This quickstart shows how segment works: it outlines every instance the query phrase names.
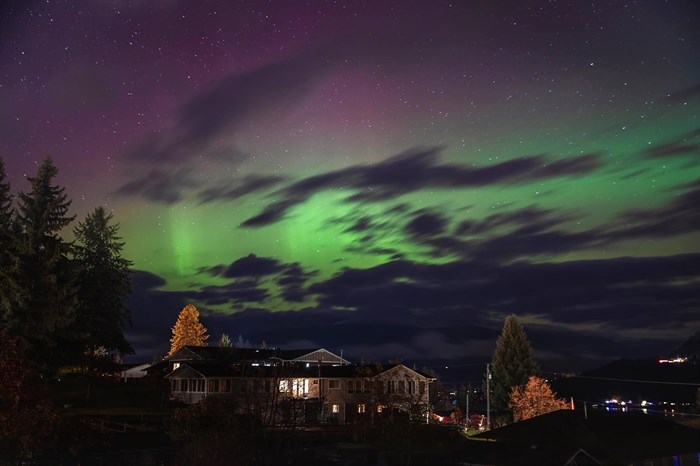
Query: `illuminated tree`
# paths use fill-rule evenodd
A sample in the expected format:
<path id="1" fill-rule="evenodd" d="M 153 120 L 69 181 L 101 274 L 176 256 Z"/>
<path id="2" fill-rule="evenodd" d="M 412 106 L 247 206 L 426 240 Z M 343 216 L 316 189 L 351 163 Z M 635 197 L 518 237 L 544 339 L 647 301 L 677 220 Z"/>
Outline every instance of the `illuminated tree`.
<path id="1" fill-rule="evenodd" d="M 539 368 L 534 358 L 534 354 L 523 328 L 514 315 L 510 315 L 505 320 L 502 332 L 497 341 L 492 360 L 492 379 L 491 383 L 492 391 L 491 403 L 497 409 L 508 410 L 511 390 L 515 387 L 523 387 L 531 376 L 539 372 Z"/>
<path id="2" fill-rule="evenodd" d="M 179 315 L 175 324 L 172 328 L 171 347 L 167 356 L 170 356 L 183 346 L 206 346 L 206 340 L 208 339 L 207 330 L 199 320 L 199 313 L 194 305 L 188 304 L 182 310 Z"/>
<path id="3" fill-rule="evenodd" d="M 536 376 L 531 376 L 526 384 L 524 388 L 517 386 L 513 387 L 511 392 L 509 405 L 516 420 L 523 420 L 527 419 L 561 409 L 569 409 L 569 404 L 563 399 L 557 398 L 550 386 L 545 380 Z"/>

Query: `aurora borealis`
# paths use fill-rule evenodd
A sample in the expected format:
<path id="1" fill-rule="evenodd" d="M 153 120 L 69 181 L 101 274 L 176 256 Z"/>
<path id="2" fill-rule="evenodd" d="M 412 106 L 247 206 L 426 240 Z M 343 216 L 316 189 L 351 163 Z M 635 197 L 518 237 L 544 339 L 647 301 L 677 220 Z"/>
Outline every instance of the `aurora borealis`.
<path id="1" fill-rule="evenodd" d="M 322 346 L 356 361 L 395 358 L 432 367 L 487 362 L 506 314 L 518 314 L 545 369 L 577 371 L 617 357 L 666 355 L 700 327 L 700 6 L 695 2 L 462 1 L 262 2 L 114 1 L 82 2 L 13 1 L 3 7 L 0 29 L 0 149 L 13 189 L 24 191 L 40 160 L 52 156 L 79 218 L 101 204 L 120 222 L 126 257 L 134 262 L 133 326 L 126 334 L 142 360 L 165 353 L 176 314 L 190 301 L 198 307 L 214 342 L 223 331 L 233 338 L 285 347 Z"/>

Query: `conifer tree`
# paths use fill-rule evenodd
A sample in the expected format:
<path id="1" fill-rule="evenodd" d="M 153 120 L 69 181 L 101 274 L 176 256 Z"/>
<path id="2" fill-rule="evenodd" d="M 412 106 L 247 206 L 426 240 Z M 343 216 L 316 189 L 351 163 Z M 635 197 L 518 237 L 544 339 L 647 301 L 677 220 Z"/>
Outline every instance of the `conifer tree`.
<path id="1" fill-rule="evenodd" d="M 6 175 L 3 158 L 0 158 L 0 325 L 4 328 L 10 327 L 14 309 L 17 307 L 20 295 L 16 282 L 16 246 L 14 242 L 12 198 L 10 191 L 10 184 L 6 181 Z"/>
<path id="2" fill-rule="evenodd" d="M 172 328 L 171 347 L 167 356 L 174 354 L 178 349 L 184 346 L 206 346 L 206 340 L 208 339 L 207 330 L 199 320 L 199 313 L 194 305 L 188 304 L 182 310 L 179 315 L 175 324 Z"/>
<path id="3" fill-rule="evenodd" d="M 495 350 L 492 359 L 492 379 L 491 383 L 492 391 L 491 402 L 495 409 L 508 410 L 511 391 L 514 387 L 523 387 L 531 376 L 539 372 L 539 368 L 534 358 L 534 354 L 523 328 L 514 315 L 510 315 L 505 320 L 502 332 L 497 341 Z"/>
<path id="4" fill-rule="evenodd" d="M 4 161 L 1 157 L 0 160 L 0 236 L 0 241 L 0 245 L 3 249 L 8 246 L 4 242 L 5 238 L 4 234 L 8 233 L 10 230 L 12 222 L 12 196 L 10 190 L 10 184 L 6 180 L 6 173 Z"/>
<path id="5" fill-rule="evenodd" d="M 75 240 L 73 250 L 73 255 L 79 269 L 78 275 L 80 286 L 78 292 L 79 305 L 74 328 L 83 350 L 93 350 L 102 347 L 109 351 L 116 351 L 122 354 L 133 353 L 133 349 L 124 337 L 123 330 L 130 322 L 130 313 L 125 303 L 131 291 L 130 270 L 131 262 L 120 256 L 124 245 L 118 233 L 120 226 L 111 223 L 113 216 L 106 213 L 103 207 L 98 207 L 74 228 Z"/>
<path id="6" fill-rule="evenodd" d="M 75 218 L 67 215 L 71 202 L 68 198 L 64 188 L 51 184 L 58 171 L 49 157 L 39 165 L 37 176 L 28 178 L 32 188 L 29 193 L 19 192 L 17 217 L 17 283 L 26 299 L 15 313 L 14 332 L 20 339 L 22 346 L 38 364 L 44 366 L 56 364 L 59 355 L 58 344 L 66 335 L 67 330 L 74 320 L 77 305 L 75 268 L 67 256 L 70 246 L 59 235 L 60 231 Z"/>
<path id="7" fill-rule="evenodd" d="M 223 333 L 220 338 L 219 341 L 219 347 L 222 348 L 233 348 L 233 344 L 230 338 L 227 334 Z"/>
<path id="8" fill-rule="evenodd" d="M 568 409 L 570 405 L 563 399 L 558 399 L 545 379 L 535 376 L 531 376 L 524 387 L 517 386 L 513 387 L 509 404 L 516 420 L 523 420 L 527 419 L 561 409 Z"/>

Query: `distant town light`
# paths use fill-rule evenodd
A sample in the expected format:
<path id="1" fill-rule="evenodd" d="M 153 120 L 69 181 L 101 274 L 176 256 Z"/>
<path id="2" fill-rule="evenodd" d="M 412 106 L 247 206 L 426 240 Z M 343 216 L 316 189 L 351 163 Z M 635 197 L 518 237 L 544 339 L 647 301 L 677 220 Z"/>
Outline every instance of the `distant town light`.
<path id="1" fill-rule="evenodd" d="M 687 362 L 688 358 L 687 357 L 683 357 L 677 356 L 676 358 L 668 359 L 664 358 L 660 358 L 658 361 L 659 364 L 668 364 L 683 363 Z"/>

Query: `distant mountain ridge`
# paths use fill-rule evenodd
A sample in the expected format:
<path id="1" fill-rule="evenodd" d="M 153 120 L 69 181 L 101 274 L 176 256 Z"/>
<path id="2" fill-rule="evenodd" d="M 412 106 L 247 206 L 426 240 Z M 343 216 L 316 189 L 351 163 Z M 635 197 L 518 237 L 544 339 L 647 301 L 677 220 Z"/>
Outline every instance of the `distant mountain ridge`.
<path id="1" fill-rule="evenodd" d="M 589 400 L 618 399 L 639 402 L 646 400 L 658 402 L 662 401 L 694 404 L 696 399 L 696 391 L 700 385 L 700 330 L 679 346 L 676 350 L 669 354 L 666 358 L 686 357 L 688 361 L 677 363 L 660 363 L 658 358 L 623 359 L 617 360 L 598 368 L 586 371 L 575 377 L 554 380 L 553 386 L 560 396 L 572 396 L 576 398 Z"/>
<path id="2" fill-rule="evenodd" d="M 670 357 L 675 357 L 677 356 L 686 357 L 691 360 L 700 360 L 700 330 L 699 330 L 687 340 L 678 347 L 675 351 L 668 355 Z"/>

